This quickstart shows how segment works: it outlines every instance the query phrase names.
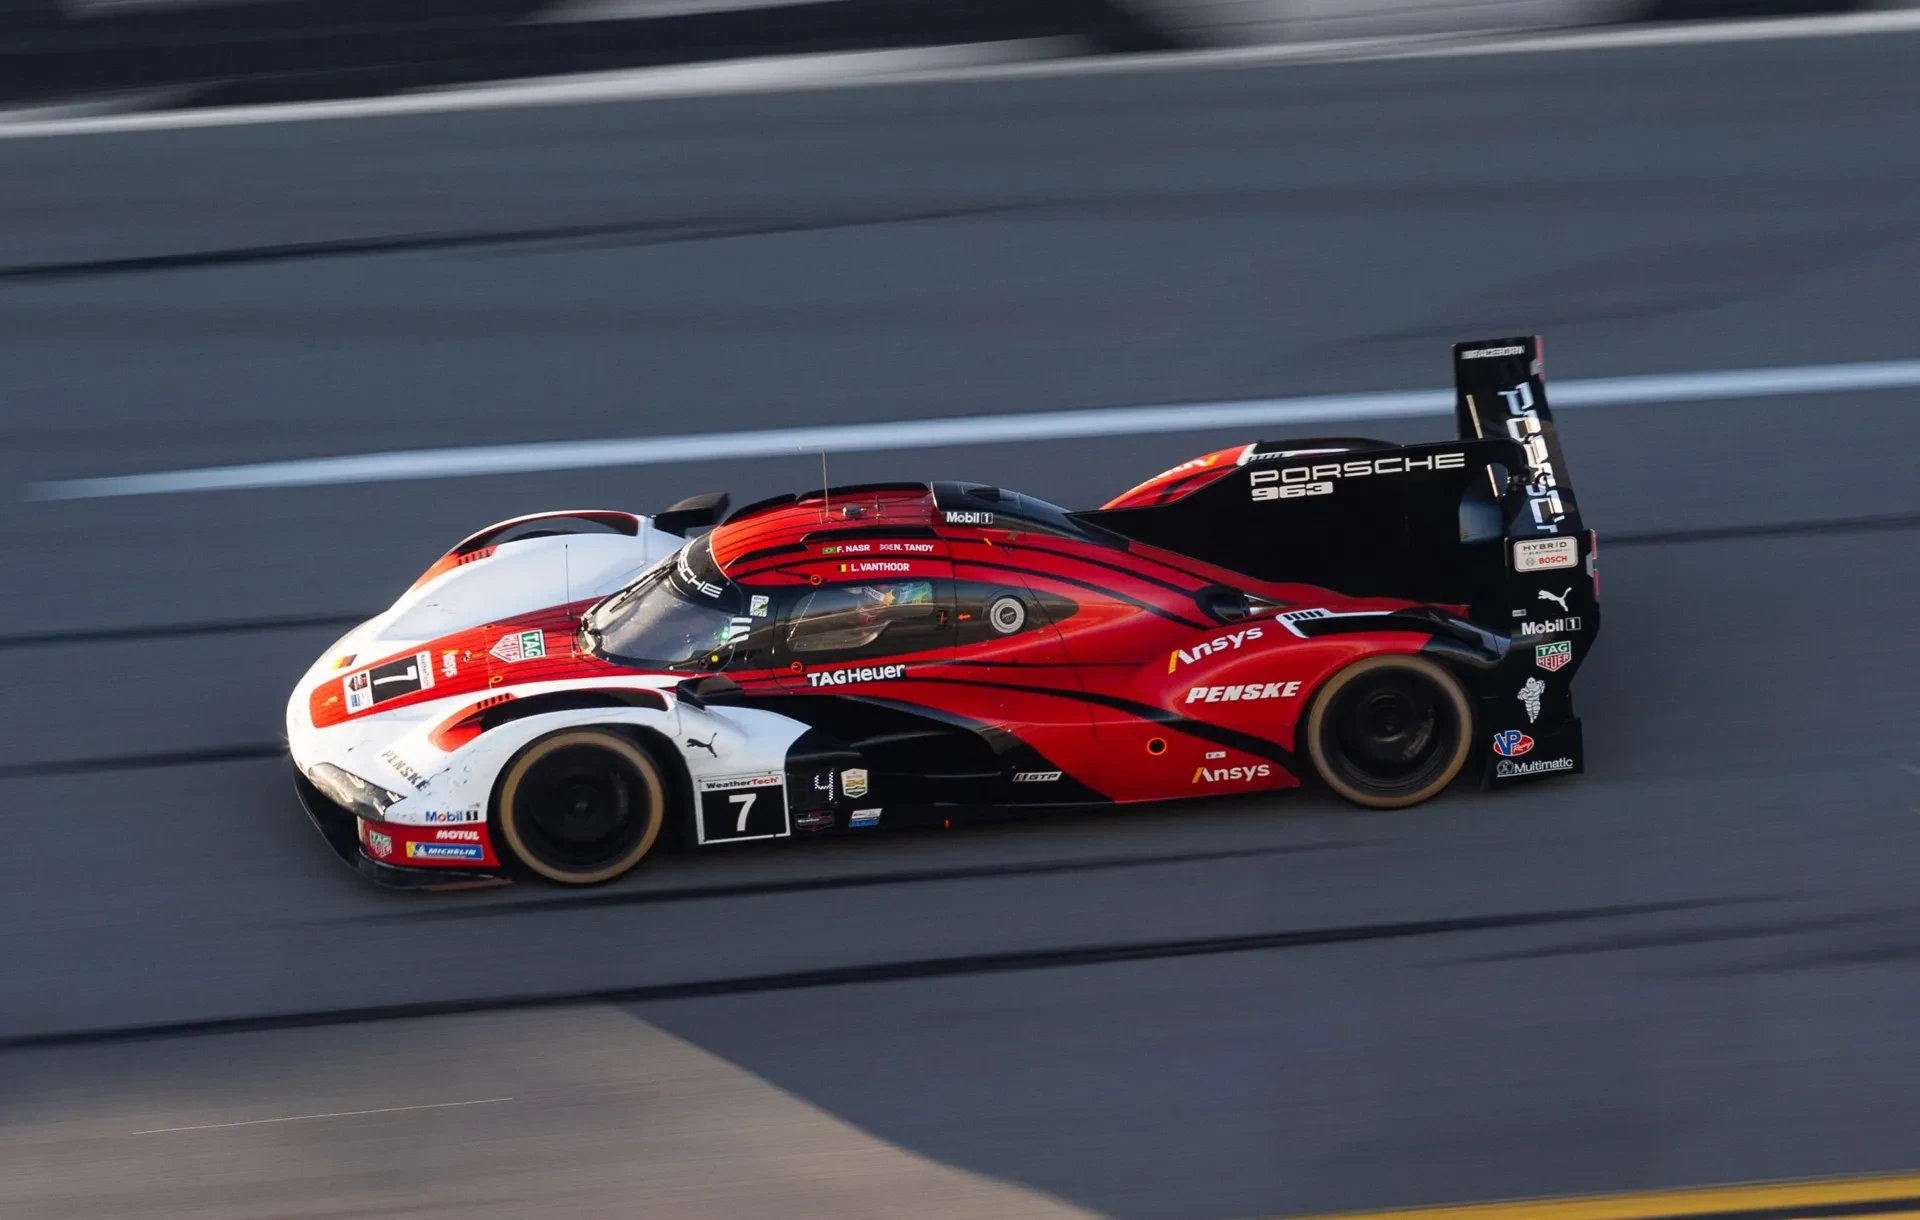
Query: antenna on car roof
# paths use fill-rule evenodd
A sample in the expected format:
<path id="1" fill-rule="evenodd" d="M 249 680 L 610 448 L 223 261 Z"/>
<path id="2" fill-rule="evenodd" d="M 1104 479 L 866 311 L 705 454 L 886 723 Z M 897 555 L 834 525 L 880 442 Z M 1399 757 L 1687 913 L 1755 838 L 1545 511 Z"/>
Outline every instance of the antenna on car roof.
<path id="1" fill-rule="evenodd" d="M 827 459 L 827 451 L 821 450 L 821 477 L 823 492 L 823 502 L 822 517 L 823 521 L 830 519 L 830 500 L 828 492 Z"/>

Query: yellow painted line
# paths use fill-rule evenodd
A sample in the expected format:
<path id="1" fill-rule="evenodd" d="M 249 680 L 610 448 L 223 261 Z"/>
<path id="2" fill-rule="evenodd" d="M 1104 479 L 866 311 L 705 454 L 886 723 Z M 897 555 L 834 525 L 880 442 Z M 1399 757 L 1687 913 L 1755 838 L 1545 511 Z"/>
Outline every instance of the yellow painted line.
<path id="1" fill-rule="evenodd" d="M 1920 1219 L 1920 1175 L 1893 1175 L 1861 1178 L 1805 1180 L 1701 1188 L 1664 1192 L 1536 1199 L 1325 1216 L 1317 1220 L 1551 1220 L 1658 1220 L 1670 1217 L 1698 1218 L 1764 1216 L 1769 1220 L 1797 1220 L 1794 1208 L 1809 1208 L 1809 1216 L 1860 1216 L 1886 1220 L 1901 1217 Z"/>

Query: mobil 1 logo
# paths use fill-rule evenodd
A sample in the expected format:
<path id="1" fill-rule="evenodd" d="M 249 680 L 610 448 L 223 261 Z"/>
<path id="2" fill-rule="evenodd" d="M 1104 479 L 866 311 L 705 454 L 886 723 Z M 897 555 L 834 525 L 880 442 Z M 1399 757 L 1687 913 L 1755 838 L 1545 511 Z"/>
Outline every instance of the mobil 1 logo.
<path id="1" fill-rule="evenodd" d="M 791 833 L 788 817 L 784 775 L 775 772 L 702 778 L 697 781 L 699 812 L 699 840 L 701 844 L 785 837 Z"/>

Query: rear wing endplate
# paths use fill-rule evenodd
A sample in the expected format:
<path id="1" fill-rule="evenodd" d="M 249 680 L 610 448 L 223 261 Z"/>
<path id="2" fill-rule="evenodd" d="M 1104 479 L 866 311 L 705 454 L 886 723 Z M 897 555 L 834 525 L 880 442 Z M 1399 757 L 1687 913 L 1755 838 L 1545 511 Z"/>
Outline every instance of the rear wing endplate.
<path id="1" fill-rule="evenodd" d="M 1582 525 L 1565 458 L 1547 400 L 1543 374 L 1542 342 L 1537 336 L 1455 344 L 1453 351 L 1456 426 L 1462 439 L 1503 438 L 1518 442 L 1525 454 L 1524 496 L 1517 498 L 1506 526 L 1512 539 L 1545 538 L 1580 534 Z"/>

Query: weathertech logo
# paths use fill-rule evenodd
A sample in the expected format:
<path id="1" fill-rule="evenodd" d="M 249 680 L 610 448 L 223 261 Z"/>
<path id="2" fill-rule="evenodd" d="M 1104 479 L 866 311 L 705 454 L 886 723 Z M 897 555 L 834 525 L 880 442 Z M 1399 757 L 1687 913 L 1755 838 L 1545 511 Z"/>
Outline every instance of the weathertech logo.
<path id="1" fill-rule="evenodd" d="M 1237 650 L 1246 641 L 1262 638 L 1262 629 L 1256 626 L 1220 636 L 1196 646 L 1191 650 L 1176 649 L 1170 655 L 1167 673 L 1174 673 L 1179 665 L 1190 664 L 1212 654 Z"/>
<path id="2" fill-rule="evenodd" d="M 1253 766 L 1239 767 L 1210 768 L 1203 766 L 1197 768 L 1191 780 L 1191 784 L 1230 782 L 1251 782 L 1271 776 L 1273 768 L 1268 764 L 1258 764 Z"/>
<path id="3" fill-rule="evenodd" d="M 1299 681 L 1220 686 L 1203 686 L 1190 689 L 1185 703 L 1239 701 L 1292 697 L 1298 694 L 1301 685 Z"/>

